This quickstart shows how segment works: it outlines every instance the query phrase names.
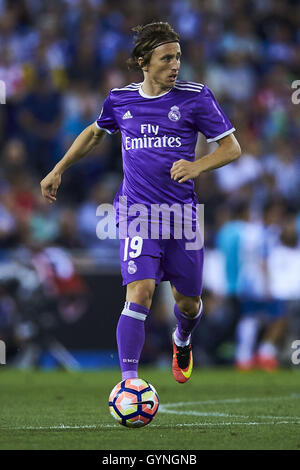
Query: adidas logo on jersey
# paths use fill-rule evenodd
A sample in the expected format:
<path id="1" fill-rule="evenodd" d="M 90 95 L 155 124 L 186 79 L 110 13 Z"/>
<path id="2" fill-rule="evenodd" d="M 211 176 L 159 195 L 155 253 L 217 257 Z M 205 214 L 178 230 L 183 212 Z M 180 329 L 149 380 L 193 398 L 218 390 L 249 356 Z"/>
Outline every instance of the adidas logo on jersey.
<path id="1" fill-rule="evenodd" d="M 133 118 L 133 117 L 129 110 L 123 115 L 122 119 L 128 119 Z"/>

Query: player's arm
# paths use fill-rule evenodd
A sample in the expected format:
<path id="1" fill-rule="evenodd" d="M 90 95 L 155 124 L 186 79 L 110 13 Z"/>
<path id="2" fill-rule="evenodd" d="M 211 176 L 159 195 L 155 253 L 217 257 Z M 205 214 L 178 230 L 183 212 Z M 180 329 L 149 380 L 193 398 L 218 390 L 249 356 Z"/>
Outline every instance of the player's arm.
<path id="1" fill-rule="evenodd" d="M 241 154 L 241 149 L 237 140 L 233 134 L 231 134 L 217 141 L 219 147 L 211 153 L 206 155 L 199 159 L 192 162 L 182 159 L 181 159 L 174 163 L 171 169 L 171 179 L 182 183 L 190 179 L 193 179 L 202 173 L 211 170 L 221 167 L 237 159 Z"/>
<path id="2" fill-rule="evenodd" d="M 93 123 L 82 131 L 73 143 L 62 159 L 58 162 L 50 173 L 40 182 L 42 194 L 49 203 L 51 203 L 56 200 L 56 194 L 61 182 L 61 176 L 64 171 L 79 160 L 102 142 L 106 134 L 104 130 L 98 128 L 96 124 Z"/>

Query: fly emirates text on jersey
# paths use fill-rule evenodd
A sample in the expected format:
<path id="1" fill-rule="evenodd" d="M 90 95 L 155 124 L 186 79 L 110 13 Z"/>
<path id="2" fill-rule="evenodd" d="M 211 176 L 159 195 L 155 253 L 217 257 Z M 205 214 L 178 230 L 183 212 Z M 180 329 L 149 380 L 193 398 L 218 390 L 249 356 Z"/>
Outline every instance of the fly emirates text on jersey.
<path id="1" fill-rule="evenodd" d="M 161 136 L 158 135 L 159 131 L 159 125 L 145 124 L 141 124 L 141 137 L 131 138 L 127 136 L 125 139 L 125 146 L 126 150 L 140 149 L 145 148 L 181 147 L 182 143 L 180 137 L 169 136 L 165 135 Z"/>

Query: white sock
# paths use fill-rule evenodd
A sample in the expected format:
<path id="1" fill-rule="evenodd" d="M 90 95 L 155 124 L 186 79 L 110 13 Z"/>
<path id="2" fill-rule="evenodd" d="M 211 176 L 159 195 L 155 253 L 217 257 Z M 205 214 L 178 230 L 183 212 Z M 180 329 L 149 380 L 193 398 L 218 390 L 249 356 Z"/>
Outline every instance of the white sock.
<path id="1" fill-rule="evenodd" d="M 178 338 L 176 334 L 176 330 L 173 335 L 175 344 L 180 347 L 183 347 L 189 345 L 191 337 L 191 334 L 189 337 L 187 341 L 183 341 Z"/>
<path id="2" fill-rule="evenodd" d="M 236 329 L 237 345 L 236 343 L 235 360 L 238 362 L 246 362 L 250 360 L 253 356 L 254 352 L 254 348 L 257 336 L 258 330 L 258 320 L 254 317 L 245 317 L 240 320 Z"/>
<path id="3" fill-rule="evenodd" d="M 276 356 L 277 350 L 275 346 L 270 342 L 263 342 L 259 347 L 258 353 L 263 356 L 273 357 Z"/>

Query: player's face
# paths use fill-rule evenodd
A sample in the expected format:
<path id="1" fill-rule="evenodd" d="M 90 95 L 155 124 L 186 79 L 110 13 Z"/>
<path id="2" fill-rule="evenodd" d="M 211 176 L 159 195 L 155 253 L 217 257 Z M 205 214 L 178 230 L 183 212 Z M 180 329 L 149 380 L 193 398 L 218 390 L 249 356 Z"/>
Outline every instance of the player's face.
<path id="1" fill-rule="evenodd" d="M 147 67 L 148 77 L 150 80 L 161 86 L 162 89 L 168 88 L 172 88 L 175 84 L 176 79 L 179 71 L 180 65 L 181 51 L 179 43 L 175 42 L 172 43 L 164 44 L 158 47 L 153 51 L 150 62 Z"/>

